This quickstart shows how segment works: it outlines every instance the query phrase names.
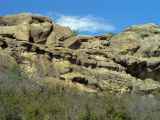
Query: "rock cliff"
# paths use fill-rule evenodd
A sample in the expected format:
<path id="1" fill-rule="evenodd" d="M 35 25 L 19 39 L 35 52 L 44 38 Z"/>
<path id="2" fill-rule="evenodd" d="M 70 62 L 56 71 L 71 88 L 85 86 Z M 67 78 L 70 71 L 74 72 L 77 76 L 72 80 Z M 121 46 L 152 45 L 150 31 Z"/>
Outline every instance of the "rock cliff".
<path id="1" fill-rule="evenodd" d="M 49 18 L 47 17 L 34 15 L 26 13 L 8 16 L 1 16 L 0 19 L 0 74 L 1 74 L 12 65 L 16 64 L 20 66 L 21 72 L 26 74 L 31 79 L 41 79 L 50 78 L 54 83 L 54 79 L 62 81 L 69 81 L 75 84 L 80 84 L 87 88 L 89 88 L 98 91 L 103 91 L 107 90 L 121 93 L 128 92 L 151 92 L 160 88 L 160 26 L 155 24 L 135 25 L 128 28 L 118 34 L 109 34 L 98 36 L 75 36 L 74 32 L 69 28 L 58 25 Z M 3 79 L 2 74 L 0 79 Z"/>

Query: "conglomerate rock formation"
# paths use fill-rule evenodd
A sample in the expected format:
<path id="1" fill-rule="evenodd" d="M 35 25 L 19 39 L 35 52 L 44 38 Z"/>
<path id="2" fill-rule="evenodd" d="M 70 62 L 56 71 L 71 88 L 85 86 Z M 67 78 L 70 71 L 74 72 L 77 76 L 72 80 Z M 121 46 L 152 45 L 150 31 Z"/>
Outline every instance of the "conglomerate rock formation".
<path id="1" fill-rule="evenodd" d="M 25 73 L 30 79 L 40 79 L 51 78 L 59 80 L 64 81 L 70 81 L 76 84 L 81 84 L 85 87 L 93 89 L 93 90 L 102 91 L 108 90 L 122 93 L 125 92 L 151 92 L 160 88 L 160 26 L 153 24 L 149 24 L 133 26 L 130 27 L 118 34 L 108 34 L 100 36 L 75 36 L 74 32 L 69 28 L 58 25 L 51 20 L 51 18 L 24 13 L 10 16 L 4 16 L 0 17 L 0 57 L 1 61 L 0 68 L 1 79 L 3 79 L 3 73 L 10 65 L 17 64 L 21 67 L 21 72 Z"/>

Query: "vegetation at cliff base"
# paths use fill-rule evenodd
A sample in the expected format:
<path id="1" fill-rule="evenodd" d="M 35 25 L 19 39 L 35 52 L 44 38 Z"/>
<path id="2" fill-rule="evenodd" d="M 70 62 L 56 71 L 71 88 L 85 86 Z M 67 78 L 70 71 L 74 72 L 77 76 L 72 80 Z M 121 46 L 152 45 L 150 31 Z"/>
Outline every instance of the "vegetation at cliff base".
<path id="1" fill-rule="evenodd" d="M 94 93 L 88 93 L 80 91 L 74 88 L 67 88 L 63 86 L 54 84 L 51 88 L 46 84 L 37 84 L 35 81 L 27 79 L 15 80 L 13 77 L 9 79 L 1 80 L 0 89 L 0 120 L 159 120 L 159 112 L 160 104 L 159 99 L 152 96 L 131 95 L 125 94 L 127 95 L 117 95 L 113 94 L 105 93 L 101 95 Z"/>

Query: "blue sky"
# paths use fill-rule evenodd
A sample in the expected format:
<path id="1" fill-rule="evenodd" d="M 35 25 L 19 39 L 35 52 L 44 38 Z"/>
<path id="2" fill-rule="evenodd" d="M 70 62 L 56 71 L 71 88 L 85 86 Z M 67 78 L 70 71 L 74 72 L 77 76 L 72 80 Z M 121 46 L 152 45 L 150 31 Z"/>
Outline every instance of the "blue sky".
<path id="1" fill-rule="evenodd" d="M 27 12 L 38 13 L 43 15 L 47 15 L 51 17 L 58 23 L 64 25 L 69 26 L 73 29 L 83 32 L 93 34 L 109 32 L 118 32 L 123 30 L 124 28 L 134 24 L 138 24 L 149 23 L 153 22 L 156 23 L 160 23 L 160 0 L 0 0 L 0 15 L 15 14 L 13 13 Z"/>

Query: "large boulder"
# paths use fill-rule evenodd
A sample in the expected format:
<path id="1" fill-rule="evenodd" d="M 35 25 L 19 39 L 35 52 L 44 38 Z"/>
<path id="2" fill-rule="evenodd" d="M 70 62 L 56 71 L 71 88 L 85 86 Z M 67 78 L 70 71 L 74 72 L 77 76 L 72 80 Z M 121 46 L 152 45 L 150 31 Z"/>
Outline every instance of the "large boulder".
<path id="1" fill-rule="evenodd" d="M 16 26 L 0 26 L 0 35 L 8 37 L 15 38 L 18 40 L 22 40 L 29 41 L 30 37 L 30 25 L 26 23 L 21 24 Z"/>
<path id="2" fill-rule="evenodd" d="M 31 14 L 26 13 L 22 13 L 22 14 L 13 15 L 1 16 L 0 19 L 0 26 L 13 26 L 25 23 L 31 23 L 32 22 L 32 18 Z"/>
<path id="3" fill-rule="evenodd" d="M 160 57 L 160 48 L 159 50 L 160 42 L 160 26 L 159 26 L 155 24 L 147 24 L 143 25 L 135 25 L 128 28 L 123 32 L 119 34 L 112 37 L 111 42 L 112 40 L 112 45 L 116 47 L 113 47 L 122 53 L 126 54 L 131 53 L 137 55 L 135 56 L 150 57 Z"/>
<path id="4" fill-rule="evenodd" d="M 47 38 L 50 34 L 53 28 L 53 25 L 51 23 L 47 22 L 42 22 L 44 23 L 32 23 L 30 26 L 30 38 L 31 42 L 38 43 L 45 43 L 47 40 Z"/>
<path id="5" fill-rule="evenodd" d="M 51 20 L 45 17 L 39 16 L 34 16 L 30 14 L 20 14 L 16 15 L 0 17 L 0 34 L 3 35 L 15 37 L 16 39 L 29 41 L 37 43 L 40 42 L 45 42 L 52 29 L 53 26 Z"/>
<path id="6" fill-rule="evenodd" d="M 18 40 L 23 40 L 28 41 L 33 43 L 44 44 L 45 44 L 46 42 L 47 46 L 53 47 L 55 43 L 66 39 L 72 36 L 73 33 L 72 32 L 70 28 L 60 26 L 56 24 L 54 24 L 50 18 L 38 15 L 33 15 L 28 13 L 25 13 L 21 14 L 8 16 L 4 16 L 0 17 L 0 35 L 7 36 L 5 37 L 10 37 L 14 38 Z"/>
<path id="7" fill-rule="evenodd" d="M 52 32 L 51 33 L 47 40 L 46 46 L 47 44 L 48 47 L 57 46 L 63 46 L 62 43 L 63 41 L 71 37 L 72 37 L 73 32 L 72 32 L 70 28 L 66 27 L 58 26 L 60 25 L 55 25 Z"/>

